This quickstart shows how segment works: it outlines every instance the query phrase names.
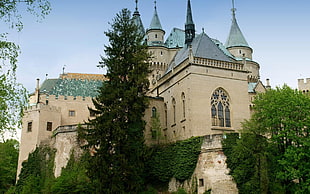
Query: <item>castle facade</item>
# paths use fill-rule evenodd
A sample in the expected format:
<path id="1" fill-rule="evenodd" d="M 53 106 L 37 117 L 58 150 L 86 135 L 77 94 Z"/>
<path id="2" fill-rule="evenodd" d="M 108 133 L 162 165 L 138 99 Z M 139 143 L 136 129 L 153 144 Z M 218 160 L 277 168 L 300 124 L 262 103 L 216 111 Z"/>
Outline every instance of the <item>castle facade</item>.
<path id="1" fill-rule="evenodd" d="M 204 151 L 199 158 L 195 175 L 199 182 L 199 194 L 210 188 L 216 193 L 226 192 L 231 193 L 236 193 L 236 187 L 227 173 L 225 162 L 225 157 L 221 151 L 220 140 L 225 133 L 238 132 L 241 128 L 241 122 L 250 118 L 253 97 L 259 92 L 264 92 L 266 88 L 259 79 L 260 65 L 252 59 L 253 50 L 247 42 L 241 31 L 236 18 L 236 10 L 232 8 L 232 25 L 225 44 L 215 39 L 210 38 L 204 31 L 197 33 L 192 15 L 191 2 L 187 0 L 186 21 L 184 29 L 173 28 L 165 40 L 165 30 L 162 28 L 156 5 L 154 9 L 154 14 L 149 27 L 145 30 L 137 7 L 133 14 L 133 18 L 141 33 L 145 35 L 145 41 L 152 56 L 150 63 L 151 72 L 149 76 L 150 86 L 148 95 L 150 100 L 150 107 L 146 110 L 144 119 L 146 120 L 145 138 L 147 144 L 174 142 L 196 136 L 205 136 L 207 140 L 204 144 Z M 102 75 L 66 73 L 55 79 L 46 79 L 41 86 L 37 84 L 36 90 L 30 97 L 30 103 L 24 114 L 18 168 L 18 174 L 20 173 L 21 163 L 27 159 L 29 153 L 42 143 L 52 144 L 56 148 L 55 171 L 55 176 L 59 176 L 62 168 L 67 164 L 72 148 L 77 147 L 76 136 L 76 126 L 83 123 L 95 115 L 90 115 L 88 108 L 93 106 L 91 99 L 96 96 L 97 89 L 106 78 Z M 155 129 L 151 121 L 156 117 L 160 123 L 160 127 Z M 230 190 L 225 190 L 220 186 L 224 181 Z M 176 188 L 176 183 L 170 188 Z"/>

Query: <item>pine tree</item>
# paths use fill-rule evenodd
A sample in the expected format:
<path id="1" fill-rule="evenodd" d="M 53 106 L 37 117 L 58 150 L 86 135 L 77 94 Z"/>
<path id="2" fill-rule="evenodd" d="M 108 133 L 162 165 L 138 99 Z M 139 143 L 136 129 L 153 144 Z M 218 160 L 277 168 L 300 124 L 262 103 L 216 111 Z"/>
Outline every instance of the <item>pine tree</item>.
<path id="1" fill-rule="evenodd" d="M 102 57 L 100 64 L 108 69 L 106 75 L 108 79 L 99 90 L 99 95 L 93 101 L 96 109 L 92 110 L 98 117 L 88 122 L 88 129 L 81 129 L 79 136 L 87 141 L 86 148 L 92 148 L 94 155 L 90 158 L 88 166 L 88 172 L 90 177 L 98 186 L 98 193 L 135 193 L 142 189 L 144 185 L 144 171 L 145 149 L 143 132 L 145 127 L 145 121 L 142 119 L 148 102 L 146 96 L 146 94 L 149 84 L 147 77 L 149 72 L 148 65 L 149 56 L 146 45 L 142 44 L 143 40 L 143 36 L 138 32 L 137 27 L 133 21 L 129 10 L 123 9 L 114 19 L 111 25 L 111 29 L 104 33 L 109 39 L 109 45 L 105 46 L 105 50 L 106 57 Z"/>

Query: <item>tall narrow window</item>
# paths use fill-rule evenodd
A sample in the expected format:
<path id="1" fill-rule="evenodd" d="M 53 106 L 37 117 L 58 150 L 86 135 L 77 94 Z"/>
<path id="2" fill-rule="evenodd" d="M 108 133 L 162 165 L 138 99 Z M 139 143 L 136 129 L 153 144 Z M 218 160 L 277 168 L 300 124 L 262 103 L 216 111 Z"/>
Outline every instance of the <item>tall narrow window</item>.
<path id="1" fill-rule="evenodd" d="M 152 118 L 155 118 L 157 113 L 156 107 L 153 107 L 152 110 Z"/>
<path id="2" fill-rule="evenodd" d="M 164 110 L 165 124 L 166 129 L 168 125 L 168 116 L 167 105 L 165 102 L 164 106 Z"/>
<path id="3" fill-rule="evenodd" d="M 212 122 L 212 126 L 229 127 L 231 127 L 230 108 L 230 103 L 229 98 L 225 91 L 221 88 L 219 88 L 213 92 L 211 99 L 211 112 Z"/>
<path id="4" fill-rule="evenodd" d="M 52 131 L 52 122 L 47 122 L 47 125 L 46 130 L 48 131 Z"/>
<path id="5" fill-rule="evenodd" d="M 186 104 L 185 99 L 185 95 L 183 92 L 181 96 L 182 104 L 182 115 L 184 120 L 186 116 L 186 106 L 185 102 Z"/>
<path id="6" fill-rule="evenodd" d="M 177 123 L 176 122 L 176 102 L 174 98 L 172 99 L 172 103 L 173 117 L 173 124 Z"/>

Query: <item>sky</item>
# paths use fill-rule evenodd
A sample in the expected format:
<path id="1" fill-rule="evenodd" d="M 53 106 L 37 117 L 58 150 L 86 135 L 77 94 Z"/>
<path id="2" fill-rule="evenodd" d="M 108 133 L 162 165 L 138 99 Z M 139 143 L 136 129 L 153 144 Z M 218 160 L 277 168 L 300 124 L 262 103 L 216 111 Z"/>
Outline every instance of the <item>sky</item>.
<path id="1" fill-rule="evenodd" d="M 110 27 L 109 23 L 122 8 L 127 8 L 133 12 L 135 8 L 135 0 L 50 0 L 52 8 L 51 13 L 43 20 L 38 22 L 34 16 L 24 13 L 22 20 L 24 24 L 24 28 L 21 32 L 9 31 L 8 39 L 20 45 L 21 49 L 18 66 L 17 75 L 18 81 L 24 85 L 29 92 L 34 92 L 37 77 L 42 81 L 47 78 L 58 78 L 62 71 L 74 73 L 106 73 L 103 69 L 97 68 L 101 55 L 104 55 L 104 45 L 108 45 L 108 39 L 104 34 Z M 281 86 L 285 83 L 293 88 L 297 88 L 297 79 L 310 77 L 310 63 L 309 59 L 310 53 L 310 0 L 235 0 L 236 16 L 239 26 L 248 43 L 253 50 L 253 60 L 260 64 L 260 74 L 263 84 L 268 77 L 272 87 Z M 209 37 L 217 39 L 224 43 L 228 36 L 231 24 L 231 16 L 232 0 L 191 0 L 192 10 L 197 33 L 201 33 L 203 27 L 205 32 Z M 187 0 L 157 0 L 157 10 L 163 28 L 168 36 L 173 27 L 184 29 L 186 13 Z M 154 0 L 139 0 L 138 6 L 145 29 L 149 27 L 154 11 Z"/>

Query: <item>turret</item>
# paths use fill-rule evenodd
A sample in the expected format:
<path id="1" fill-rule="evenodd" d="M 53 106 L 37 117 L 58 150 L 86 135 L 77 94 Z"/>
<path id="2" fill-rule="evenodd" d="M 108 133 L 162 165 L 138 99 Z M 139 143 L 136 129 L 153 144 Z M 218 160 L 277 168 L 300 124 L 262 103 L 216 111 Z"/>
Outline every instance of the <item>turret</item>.
<path id="1" fill-rule="evenodd" d="M 145 30 L 141 19 L 140 14 L 138 10 L 138 0 L 135 0 L 136 4 L 136 6 L 135 11 L 133 15 L 133 20 L 134 22 L 137 26 L 138 27 L 138 31 L 141 35 L 145 35 Z"/>
<path id="2" fill-rule="evenodd" d="M 236 19 L 236 13 L 235 15 L 236 10 L 233 4 L 232 13 L 232 22 L 229 35 L 225 44 L 225 47 L 229 50 L 231 54 L 237 58 L 246 58 L 252 60 L 252 49 L 248 44 L 240 29 Z"/>
<path id="3" fill-rule="evenodd" d="M 165 31 L 163 30 L 158 16 L 156 4 L 156 2 L 155 0 L 154 13 L 149 29 L 148 28 L 146 33 L 147 37 L 147 44 L 151 46 L 156 45 L 163 45 L 164 43 L 164 39 Z"/>
<path id="4" fill-rule="evenodd" d="M 243 63 L 244 65 L 244 69 L 249 72 L 248 75 L 248 82 L 254 82 L 254 83 L 258 82 L 260 76 L 259 75 L 259 71 L 260 67 L 258 63 L 252 60 L 252 55 L 253 51 L 252 49 L 247 42 L 240 29 L 236 19 L 236 10 L 234 6 L 234 0 L 233 0 L 232 17 L 232 22 L 229 35 L 225 44 L 225 46 L 230 53 L 234 56 L 235 60 L 236 60 Z"/>
<path id="5" fill-rule="evenodd" d="M 188 0 L 187 11 L 185 27 L 185 44 L 188 46 L 192 41 L 195 37 L 195 25 L 193 21 L 192 16 L 191 5 L 190 0 Z"/>

